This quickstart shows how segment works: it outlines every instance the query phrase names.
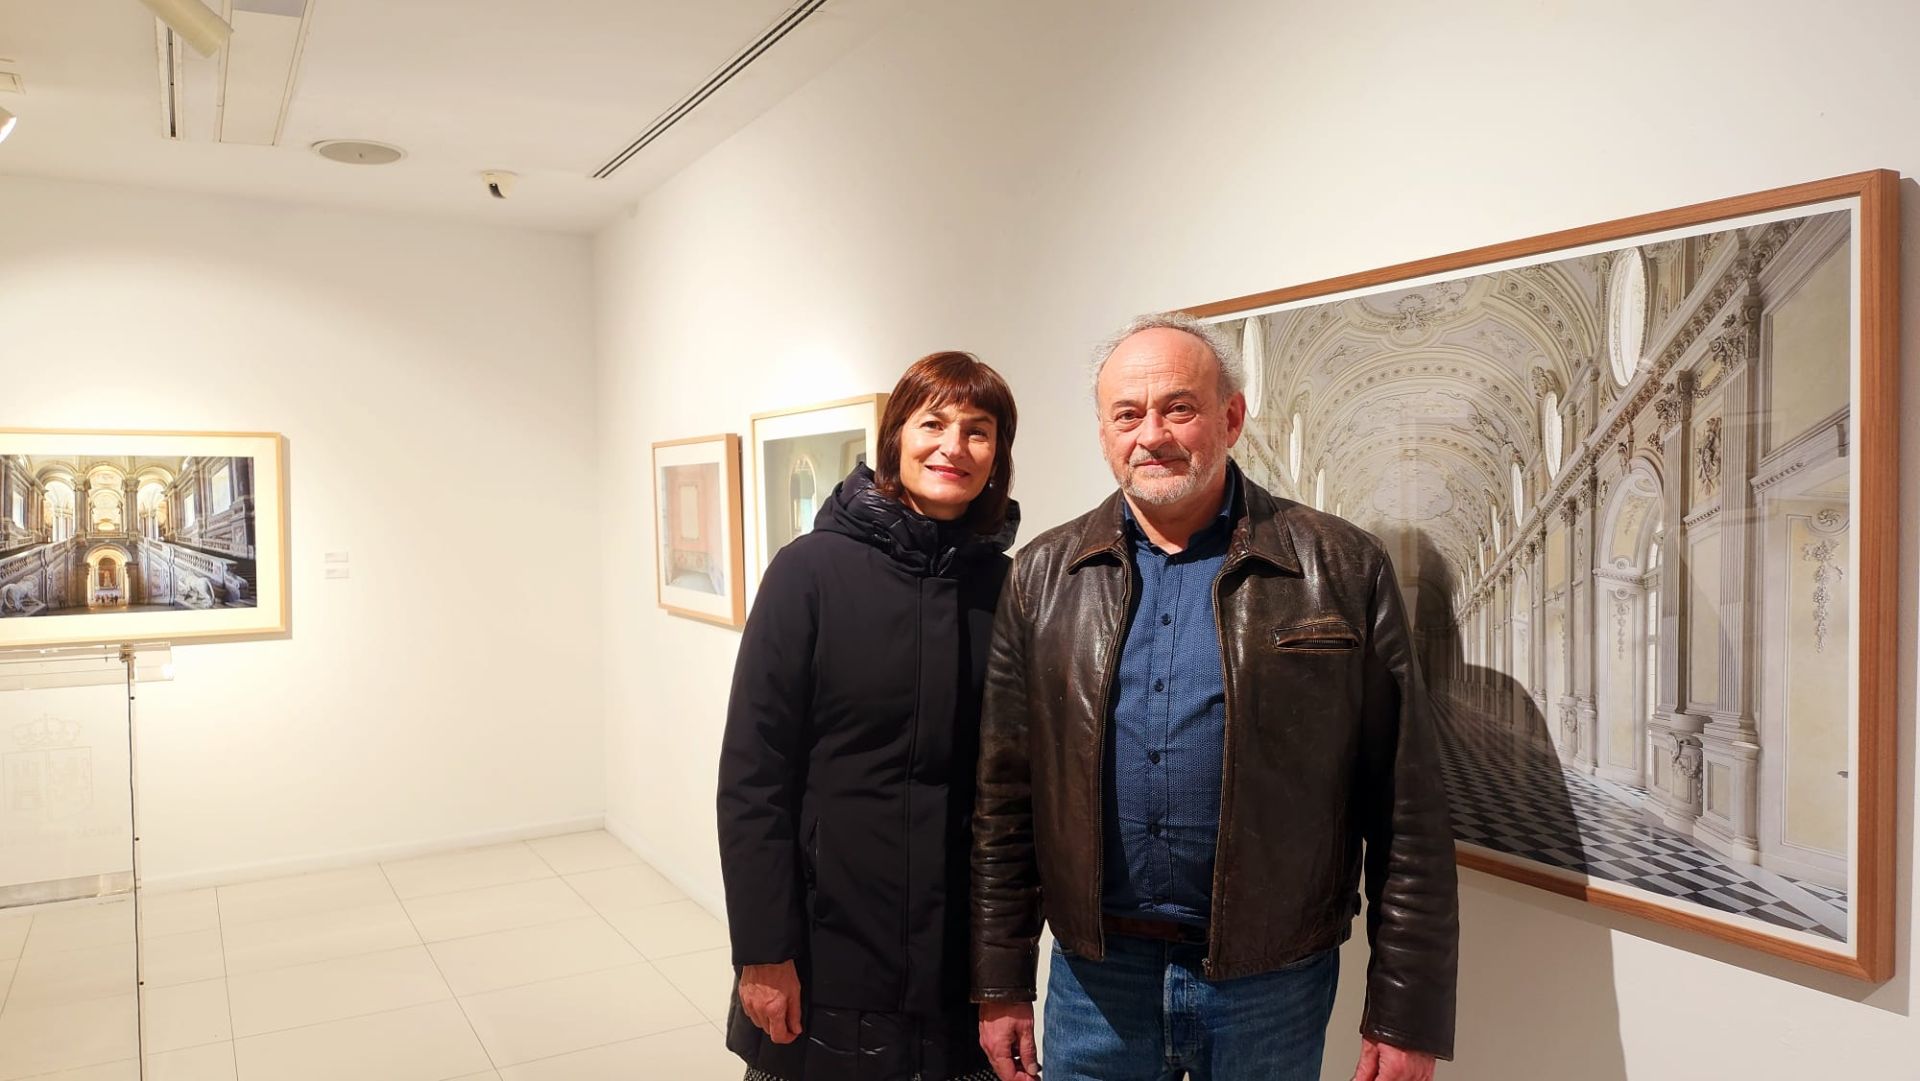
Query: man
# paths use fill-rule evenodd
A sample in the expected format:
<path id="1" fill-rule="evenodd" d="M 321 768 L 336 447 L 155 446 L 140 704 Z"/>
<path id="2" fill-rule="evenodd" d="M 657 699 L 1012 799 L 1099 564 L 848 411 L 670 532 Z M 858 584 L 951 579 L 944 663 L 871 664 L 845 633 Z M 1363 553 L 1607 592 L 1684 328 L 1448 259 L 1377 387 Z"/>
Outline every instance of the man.
<path id="1" fill-rule="evenodd" d="M 1098 354 L 1094 375 L 1101 444 L 1121 489 L 1091 513 L 1045 533 L 1019 554 L 996 617 L 984 703 L 973 860 L 973 996 L 981 1005 L 981 1040 L 1002 1081 L 1037 1081 L 1033 1010 L 1038 938 L 1043 914 L 1057 938 L 1047 997 L 1048 1081 L 1228 1081 L 1318 1079 L 1341 944 L 1349 935 L 1363 869 L 1371 952 L 1357 1081 L 1428 1081 L 1436 1059 L 1452 1056 L 1458 888 L 1431 713 L 1390 560 L 1374 537 L 1339 519 L 1272 495 L 1246 479 L 1227 457 L 1246 421 L 1240 361 L 1222 334 L 1183 315 L 1139 318 Z"/>

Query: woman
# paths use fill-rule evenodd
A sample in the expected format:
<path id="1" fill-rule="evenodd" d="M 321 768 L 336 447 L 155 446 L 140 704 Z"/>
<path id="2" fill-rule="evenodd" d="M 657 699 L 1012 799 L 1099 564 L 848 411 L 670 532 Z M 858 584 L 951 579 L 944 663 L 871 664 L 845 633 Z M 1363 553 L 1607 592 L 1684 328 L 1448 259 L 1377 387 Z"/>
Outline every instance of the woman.
<path id="1" fill-rule="evenodd" d="M 748 1081 L 892 1081 L 990 1078 L 967 988 L 968 857 L 979 707 L 990 629 L 1019 513 L 1009 497 L 1017 411 L 1000 375 L 969 354 L 944 351 L 911 365 L 890 396 L 879 430 L 875 469 L 859 466 L 832 493 L 809 532 L 778 552 L 763 578 L 737 659 L 720 767 L 719 826 L 733 958 L 739 973 L 727 1044 L 748 1063 Z"/>

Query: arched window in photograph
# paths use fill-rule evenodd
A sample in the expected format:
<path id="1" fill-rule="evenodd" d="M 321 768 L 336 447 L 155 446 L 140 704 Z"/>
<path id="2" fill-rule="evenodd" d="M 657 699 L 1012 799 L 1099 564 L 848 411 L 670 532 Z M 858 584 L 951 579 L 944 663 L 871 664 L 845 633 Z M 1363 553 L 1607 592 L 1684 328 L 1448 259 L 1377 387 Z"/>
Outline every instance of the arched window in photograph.
<path id="1" fill-rule="evenodd" d="M 65 540 L 74 535 L 75 519 L 75 496 L 73 488 L 64 481 L 52 481 L 47 486 L 45 494 L 45 517 L 50 530 L 49 539 L 54 542 Z"/>
<path id="2" fill-rule="evenodd" d="M 1490 516 L 1493 552 L 1498 553 L 1503 546 L 1502 522 L 1497 503 L 1490 505 Z"/>
<path id="3" fill-rule="evenodd" d="M 1609 354 L 1613 375 L 1618 385 L 1625 388 L 1642 365 L 1647 323 L 1648 287 L 1645 261 L 1638 248 L 1627 248 L 1616 255 L 1609 281 L 1608 300 Z"/>
<path id="4" fill-rule="evenodd" d="M 1326 505 L 1326 471 L 1323 465 L 1317 472 L 1315 479 L 1313 504 L 1315 508 L 1324 510 Z"/>
<path id="5" fill-rule="evenodd" d="M 1658 705 L 1658 681 L 1656 677 L 1659 663 L 1660 599 L 1659 579 L 1661 544 L 1661 537 L 1657 533 L 1650 549 L 1644 581 L 1650 583 L 1645 592 L 1645 674 L 1642 705 L 1647 716 L 1652 716 Z"/>
<path id="6" fill-rule="evenodd" d="M 1257 316 L 1251 316 L 1245 320 L 1242 332 L 1242 355 L 1244 379 L 1244 391 L 1248 418 L 1255 418 L 1259 416 L 1264 393 L 1265 358 L 1264 353 L 1264 322 Z"/>
<path id="7" fill-rule="evenodd" d="M 1564 433 L 1563 422 L 1560 412 L 1560 400 L 1556 391 L 1548 390 L 1542 401 L 1542 438 L 1549 478 L 1556 478 L 1562 462 Z"/>
<path id="8" fill-rule="evenodd" d="M 138 497 L 138 520 L 141 533 L 146 536 L 157 539 L 165 533 L 167 524 L 166 518 L 167 500 L 165 487 L 156 482 L 149 482 L 141 487 Z"/>
<path id="9" fill-rule="evenodd" d="M 803 455 L 794 460 L 789 473 L 789 482 L 791 505 L 791 526 L 794 539 L 811 529 L 818 509 L 816 475 L 812 460 Z"/>
<path id="10" fill-rule="evenodd" d="M 219 514 L 228 510 L 232 502 L 232 481 L 230 465 L 223 464 L 214 472 L 211 482 L 212 513 Z"/>
<path id="11" fill-rule="evenodd" d="M 1298 411 L 1292 415 L 1288 440 L 1288 463 L 1293 483 L 1297 486 L 1300 482 L 1302 466 L 1303 435 L 1302 437 L 1303 419 Z"/>
<path id="12" fill-rule="evenodd" d="M 1517 461 L 1512 463 L 1510 467 L 1512 488 L 1513 512 L 1516 526 L 1523 525 L 1525 520 L 1525 486 L 1523 469 Z"/>

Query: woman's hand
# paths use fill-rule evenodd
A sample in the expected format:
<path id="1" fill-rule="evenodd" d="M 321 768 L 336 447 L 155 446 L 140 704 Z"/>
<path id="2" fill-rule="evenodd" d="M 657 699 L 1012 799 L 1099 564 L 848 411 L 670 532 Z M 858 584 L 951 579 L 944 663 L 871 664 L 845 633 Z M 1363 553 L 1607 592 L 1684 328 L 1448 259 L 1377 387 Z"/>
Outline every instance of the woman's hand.
<path id="1" fill-rule="evenodd" d="M 802 991 L 794 962 L 789 960 L 776 964 L 742 966 L 739 982 L 739 997 L 743 1012 L 778 1045 L 792 1043 L 802 1032 Z"/>

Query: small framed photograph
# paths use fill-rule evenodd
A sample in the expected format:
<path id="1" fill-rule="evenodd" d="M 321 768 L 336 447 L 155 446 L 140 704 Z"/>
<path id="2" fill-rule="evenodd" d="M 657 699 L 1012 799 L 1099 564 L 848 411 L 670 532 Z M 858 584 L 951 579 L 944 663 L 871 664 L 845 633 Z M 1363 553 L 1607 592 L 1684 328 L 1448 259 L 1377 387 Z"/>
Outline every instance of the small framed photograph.
<path id="1" fill-rule="evenodd" d="M 744 561 L 742 547 L 741 445 L 739 435 L 724 434 L 653 443 L 652 449 L 656 536 L 658 604 L 671 613 L 738 628 L 745 622 Z"/>
<path id="2" fill-rule="evenodd" d="M 780 548 L 812 529 L 817 513 L 837 484 L 857 466 L 871 462 L 876 451 L 878 427 L 888 395 L 876 394 L 793 409 L 756 414 L 752 419 L 754 470 L 757 485 L 755 532 L 760 575 Z"/>
<path id="3" fill-rule="evenodd" d="M 287 495 L 285 440 L 278 434 L 28 430 L 0 429 L 0 649 L 163 641 L 175 644 L 287 636 L 290 631 Z"/>

